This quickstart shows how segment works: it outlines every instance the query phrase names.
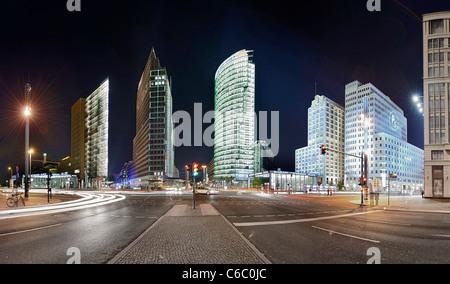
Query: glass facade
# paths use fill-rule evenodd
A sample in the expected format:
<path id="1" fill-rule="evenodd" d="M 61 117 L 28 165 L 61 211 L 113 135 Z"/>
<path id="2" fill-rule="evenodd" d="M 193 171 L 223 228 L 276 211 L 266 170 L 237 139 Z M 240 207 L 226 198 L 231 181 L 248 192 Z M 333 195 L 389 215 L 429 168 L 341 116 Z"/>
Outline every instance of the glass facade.
<path id="1" fill-rule="evenodd" d="M 247 176 L 254 173 L 254 149 L 253 145 L 255 141 L 254 125 L 255 107 L 255 66 L 252 60 L 253 56 L 253 51 L 241 50 L 224 61 L 218 69 L 215 76 L 215 133 L 214 156 L 214 177 L 216 180 L 243 181 L 247 182 Z"/>
<path id="2" fill-rule="evenodd" d="M 174 164 L 174 152 L 173 129 L 172 112 L 173 114 L 171 84 L 165 67 L 161 67 L 159 59 L 156 54 L 153 47 L 138 86 L 136 106 L 136 135 L 133 141 L 133 166 L 129 174 L 129 178 L 139 186 L 144 186 L 149 185 L 150 181 L 164 177 L 178 177 L 178 171 Z"/>
<path id="3" fill-rule="evenodd" d="M 90 181 L 101 177 L 106 178 L 108 174 L 108 144 L 109 122 L 109 79 L 107 79 L 86 99 L 85 108 L 85 170 Z"/>

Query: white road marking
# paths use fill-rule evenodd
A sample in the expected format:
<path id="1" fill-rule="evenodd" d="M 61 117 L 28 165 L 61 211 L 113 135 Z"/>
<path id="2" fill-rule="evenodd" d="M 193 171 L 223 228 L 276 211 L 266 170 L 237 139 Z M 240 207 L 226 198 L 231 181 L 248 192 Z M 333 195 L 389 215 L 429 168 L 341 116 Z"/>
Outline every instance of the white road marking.
<path id="1" fill-rule="evenodd" d="M 411 226 L 413 225 L 405 223 L 401 223 L 389 222 L 376 220 L 366 219 L 358 218 L 354 218 L 354 220 L 365 222 L 377 223 L 382 224 L 392 225 L 399 226 Z"/>
<path id="2" fill-rule="evenodd" d="M 335 234 L 347 237 L 361 240 L 374 243 L 380 243 L 380 241 L 374 240 L 369 239 L 356 236 L 347 234 L 334 231 L 319 227 L 315 226 L 312 226 L 312 228 L 313 228 L 324 231 L 334 234 Z"/>
<path id="3" fill-rule="evenodd" d="M 384 212 L 382 211 L 376 210 L 378 211 L 371 211 L 355 213 L 344 214 L 342 215 L 337 215 L 322 217 L 311 218 L 301 219 L 290 220 L 272 221 L 258 222 L 236 223 L 233 224 L 237 227 L 245 227 L 258 226 L 277 225 L 281 225 L 298 223 L 309 222 L 324 220 L 334 219 L 347 217 L 361 215 L 370 214 L 380 212 Z"/>
<path id="4" fill-rule="evenodd" d="M 62 225 L 60 224 L 56 224 L 54 225 L 53 225 L 42 227 L 26 230 L 14 232 L 2 234 L 0 234 L 0 237 L 6 236 L 19 234 L 29 232 L 45 229 L 58 226 Z"/>

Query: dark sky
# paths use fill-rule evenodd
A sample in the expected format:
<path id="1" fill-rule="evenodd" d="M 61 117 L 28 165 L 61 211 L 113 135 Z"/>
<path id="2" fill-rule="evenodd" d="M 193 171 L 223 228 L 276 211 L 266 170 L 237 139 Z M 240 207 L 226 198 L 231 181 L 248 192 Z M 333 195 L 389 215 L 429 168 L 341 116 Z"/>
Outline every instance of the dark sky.
<path id="1" fill-rule="evenodd" d="M 23 116 L 24 86 L 28 81 L 33 87 L 33 116 L 31 124 L 31 146 L 40 155 L 45 151 L 53 161 L 70 155 L 70 107 L 80 97 L 87 97 L 106 77 L 110 77 L 110 171 L 118 174 L 124 162 L 132 159 L 132 141 L 135 135 L 135 115 L 137 86 L 152 46 L 173 80 L 174 111 L 183 110 L 193 113 L 194 103 L 202 102 L 204 113 L 214 108 L 214 75 L 220 64 L 233 53 L 242 49 L 254 50 L 254 61 L 256 65 L 256 111 L 280 111 L 280 152 L 275 161 L 283 170 L 294 170 L 294 150 L 307 145 L 307 110 L 314 97 L 314 82 L 318 83 L 318 92 L 344 105 L 344 85 L 356 79 L 364 83 L 371 82 L 402 108 L 408 120 L 408 141 L 419 147 L 423 147 L 423 120 L 409 98 L 415 92 L 422 94 L 422 35 L 421 14 L 449 9 L 449 0 L 441 1 L 381 0 L 382 12 L 367 12 L 365 0 L 275 1 L 133 1 L 81 0 L 82 12 L 67 12 L 66 1 L 2 0 L 0 12 L 0 160 L 0 176 L 7 176 L 7 166 L 18 165 L 23 171 L 24 155 L 24 121 Z M 191 162 L 207 163 L 213 157 L 213 148 L 203 147 L 176 147 L 176 164 L 179 169 Z"/>

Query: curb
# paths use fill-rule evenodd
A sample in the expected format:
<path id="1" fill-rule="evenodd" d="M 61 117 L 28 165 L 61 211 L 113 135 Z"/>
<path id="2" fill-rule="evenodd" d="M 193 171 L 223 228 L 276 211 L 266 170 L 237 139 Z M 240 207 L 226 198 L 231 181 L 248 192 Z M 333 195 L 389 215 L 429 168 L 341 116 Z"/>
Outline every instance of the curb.
<path id="1" fill-rule="evenodd" d="M 435 210 L 417 209 L 399 208 L 389 208 L 385 207 L 384 210 L 387 211 L 401 211 L 408 212 L 425 213 L 433 213 L 446 214 L 450 214 L 450 211 L 446 210 Z"/>
<path id="2" fill-rule="evenodd" d="M 225 221 L 228 225 L 232 227 L 232 228 L 253 251 L 261 260 L 264 264 L 272 264 L 265 256 L 265 255 L 258 250 L 244 235 L 240 232 L 239 231 L 227 218 L 221 214 L 220 215 Z"/>
<path id="3" fill-rule="evenodd" d="M 126 247 L 110 260 L 106 263 L 109 264 L 117 264 L 117 262 L 133 248 L 137 243 L 161 221 L 167 214 L 171 209 L 169 209 L 164 215 L 159 218 L 137 238 L 131 243 Z"/>

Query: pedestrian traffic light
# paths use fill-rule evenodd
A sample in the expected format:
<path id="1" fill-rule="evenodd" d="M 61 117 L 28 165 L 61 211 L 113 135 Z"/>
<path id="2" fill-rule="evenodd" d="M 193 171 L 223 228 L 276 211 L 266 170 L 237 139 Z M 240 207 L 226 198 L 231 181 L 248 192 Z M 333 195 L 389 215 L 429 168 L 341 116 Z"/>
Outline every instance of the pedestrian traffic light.
<path id="1" fill-rule="evenodd" d="M 322 155 L 325 155 L 326 153 L 327 148 L 326 145 L 322 145 L 321 147 Z"/>
<path id="2" fill-rule="evenodd" d="M 192 167 L 193 169 L 193 177 L 197 177 L 198 175 L 198 164 L 196 163 L 194 163 Z"/>

